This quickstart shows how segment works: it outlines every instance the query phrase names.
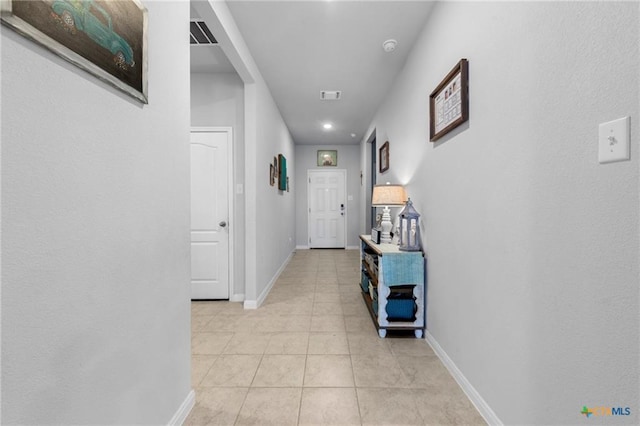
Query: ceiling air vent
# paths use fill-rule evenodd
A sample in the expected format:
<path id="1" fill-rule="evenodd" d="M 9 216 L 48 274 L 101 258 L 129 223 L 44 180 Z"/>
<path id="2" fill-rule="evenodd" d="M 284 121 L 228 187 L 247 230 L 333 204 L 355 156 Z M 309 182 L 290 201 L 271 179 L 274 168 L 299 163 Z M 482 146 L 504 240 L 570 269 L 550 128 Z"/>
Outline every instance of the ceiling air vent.
<path id="1" fill-rule="evenodd" d="M 190 21 L 190 45 L 208 45 L 217 44 L 216 40 L 204 21 Z"/>
<path id="2" fill-rule="evenodd" d="M 321 92 L 320 96 L 321 100 L 339 100 L 341 97 L 341 91 L 321 91 Z"/>

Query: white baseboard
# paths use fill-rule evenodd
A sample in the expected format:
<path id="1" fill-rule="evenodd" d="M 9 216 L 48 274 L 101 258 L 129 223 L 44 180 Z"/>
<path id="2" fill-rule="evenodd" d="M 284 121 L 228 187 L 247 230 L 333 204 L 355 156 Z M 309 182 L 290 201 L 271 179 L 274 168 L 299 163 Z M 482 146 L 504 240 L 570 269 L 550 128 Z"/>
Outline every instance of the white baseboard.
<path id="1" fill-rule="evenodd" d="M 195 394 L 194 390 L 191 390 L 177 411 L 169 422 L 167 426 L 182 426 L 195 404 Z"/>
<path id="2" fill-rule="evenodd" d="M 283 263 L 270 281 L 260 295 L 257 300 L 244 300 L 244 309 L 257 309 L 263 304 L 276 281 L 284 270 L 291 260 L 295 252 L 292 252 L 288 257 Z"/>
<path id="3" fill-rule="evenodd" d="M 296 250 L 308 250 L 310 249 L 309 246 L 299 245 L 300 246 L 296 246 Z M 346 246 L 346 248 L 344 249 L 351 250 L 356 250 L 360 248 L 360 247 L 356 245 L 354 246 Z"/>
<path id="4" fill-rule="evenodd" d="M 452 360 L 434 338 L 429 331 L 425 331 L 425 339 L 448 370 L 486 422 L 490 425 L 502 426 L 503 423 L 487 403 L 461 372 Z"/>
<path id="5" fill-rule="evenodd" d="M 229 299 L 230 302 L 243 302 L 245 299 L 245 294 L 233 294 Z"/>
<path id="6" fill-rule="evenodd" d="M 258 308 L 257 301 L 253 300 L 245 300 L 243 304 L 243 308 L 246 310 L 252 309 L 256 309 Z"/>

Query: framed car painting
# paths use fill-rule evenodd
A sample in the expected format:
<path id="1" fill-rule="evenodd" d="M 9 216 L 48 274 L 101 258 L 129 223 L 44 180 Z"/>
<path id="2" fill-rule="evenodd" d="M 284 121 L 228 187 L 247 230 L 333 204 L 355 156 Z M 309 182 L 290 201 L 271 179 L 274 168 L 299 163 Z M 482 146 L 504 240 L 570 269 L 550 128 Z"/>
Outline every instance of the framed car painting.
<path id="1" fill-rule="evenodd" d="M 148 103 L 147 88 L 147 11 L 139 0 L 102 1 L 98 0 L 0 0 L 0 9 L 2 23 L 53 52 L 71 63 L 144 103 Z"/>

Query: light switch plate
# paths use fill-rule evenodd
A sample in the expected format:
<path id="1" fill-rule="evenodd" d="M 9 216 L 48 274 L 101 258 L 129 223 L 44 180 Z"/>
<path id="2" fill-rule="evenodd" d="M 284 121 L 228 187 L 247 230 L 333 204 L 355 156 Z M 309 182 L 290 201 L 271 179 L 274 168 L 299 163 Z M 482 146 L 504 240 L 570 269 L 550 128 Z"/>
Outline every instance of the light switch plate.
<path id="1" fill-rule="evenodd" d="M 599 163 L 607 163 L 628 160 L 630 159 L 630 118 L 629 116 L 605 123 L 599 124 L 599 156 Z"/>

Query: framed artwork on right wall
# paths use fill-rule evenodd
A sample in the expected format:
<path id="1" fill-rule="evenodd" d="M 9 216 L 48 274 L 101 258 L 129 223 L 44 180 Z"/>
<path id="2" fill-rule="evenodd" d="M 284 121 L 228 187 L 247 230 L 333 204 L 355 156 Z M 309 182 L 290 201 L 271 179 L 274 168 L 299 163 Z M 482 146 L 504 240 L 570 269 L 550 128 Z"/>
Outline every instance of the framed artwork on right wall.
<path id="1" fill-rule="evenodd" d="M 467 59 L 461 59 L 439 84 L 430 95 L 430 142 L 436 141 L 469 119 L 468 80 L 468 63 Z"/>

